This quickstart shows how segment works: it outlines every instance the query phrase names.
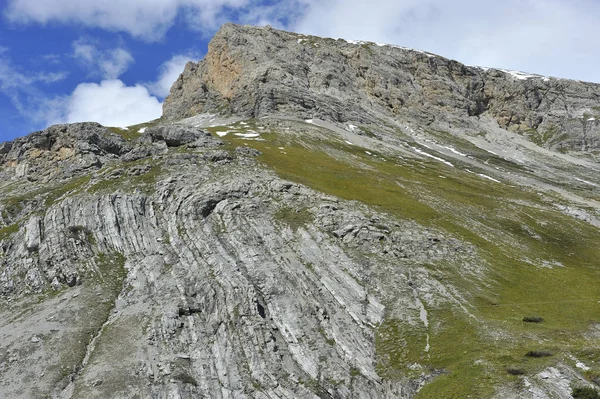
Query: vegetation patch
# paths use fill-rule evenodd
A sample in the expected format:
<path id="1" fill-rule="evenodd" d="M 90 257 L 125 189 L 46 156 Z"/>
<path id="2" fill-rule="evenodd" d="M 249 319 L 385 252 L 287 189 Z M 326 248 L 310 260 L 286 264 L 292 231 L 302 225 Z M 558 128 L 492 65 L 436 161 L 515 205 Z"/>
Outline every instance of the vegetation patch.
<path id="1" fill-rule="evenodd" d="M 526 373 L 523 369 L 510 367 L 508 368 L 507 369 L 507 373 L 514 376 L 518 376 L 526 374 Z"/>
<path id="2" fill-rule="evenodd" d="M 275 219 L 289 226 L 293 231 L 297 231 L 301 227 L 305 226 L 312 221 L 314 217 L 312 213 L 306 208 L 281 207 L 276 211 L 274 215 Z"/>
<path id="3" fill-rule="evenodd" d="M 575 399 L 600 399 L 600 392 L 597 390 L 593 388 L 589 387 L 577 387 L 572 390 L 572 397 Z"/>
<path id="4" fill-rule="evenodd" d="M 525 355 L 526 357 L 539 358 L 546 357 L 550 357 L 554 355 L 552 352 L 544 350 L 530 350 L 532 351 L 528 351 Z"/>
<path id="5" fill-rule="evenodd" d="M 107 178 L 107 174 L 113 169 L 108 169 L 103 175 L 99 176 L 99 180 L 88 188 L 87 192 L 91 194 L 106 193 L 112 193 L 120 190 L 128 192 L 138 189 L 148 193 L 153 192 L 157 180 L 163 171 L 162 162 L 144 160 L 135 161 L 128 164 L 128 169 L 124 170 L 120 175 L 115 178 Z M 149 165 L 148 170 L 142 173 L 131 176 L 127 172 L 144 165 Z"/>
<path id="6" fill-rule="evenodd" d="M 5 239 L 18 232 L 19 230 L 19 225 L 16 223 L 11 225 L 0 228 L 0 241 Z"/>
<path id="7" fill-rule="evenodd" d="M 544 321 L 544 320 L 542 317 L 538 316 L 526 316 L 523 318 L 523 322 L 532 323 L 540 323 Z"/>

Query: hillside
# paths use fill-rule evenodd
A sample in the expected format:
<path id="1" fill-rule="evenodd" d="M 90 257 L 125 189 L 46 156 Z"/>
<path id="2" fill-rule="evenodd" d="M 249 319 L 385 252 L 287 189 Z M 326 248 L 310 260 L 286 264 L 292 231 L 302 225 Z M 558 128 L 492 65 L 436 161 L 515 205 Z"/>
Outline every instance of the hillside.
<path id="1" fill-rule="evenodd" d="M 319 38 L 275 30 L 227 24 L 215 36 L 203 61 L 188 64 L 166 100 L 162 119 L 122 130 L 89 123 L 54 126 L 0 146 L 0 397 L 21 398 L 466 398 L 571 398 L 574 388 L 599 388 L 600 376 L 600 85 L 500 70 L 471 67 L 426 52 L 374 43 Z"/>

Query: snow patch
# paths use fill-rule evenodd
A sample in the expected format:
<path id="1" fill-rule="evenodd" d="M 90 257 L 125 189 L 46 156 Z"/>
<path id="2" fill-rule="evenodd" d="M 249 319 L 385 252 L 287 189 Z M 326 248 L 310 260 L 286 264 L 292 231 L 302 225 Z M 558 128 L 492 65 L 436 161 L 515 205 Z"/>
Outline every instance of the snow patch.
<path id="1" fill-rule="evenodd" d="M 308 119 L 306 120 L 305 121 L 305 122 L 311 124 L 315 124 L 314 120 L 312 119 Z"/>
<path id="2" fill-rule="evenodd" d="M 145 127 L 141 128 L 138 130 L 138 133 L 145 133 L 145 132 L 147 128 Z"/>
<path id="3" fill-rule="evenodd" d="M 451 163 L 443 159 L 430 154 L 423 151 L 415 147 L 411 147 L 414 151 L 422 155 L 429 157 L 445 164 L 449 166 L 453 167 L 455 166 Z"/>
<path id="4" fill-rule="evenodd" d="M 259 137 L 260 135 L 259 133 L 253 132 L 249 132 L 247 133 L 235 133 L 236 136 L 244 138 L 252 138 Z"/>
<path id="5" fill-rule="evenodd" d="M 576 367 L 584 371 L 589 371 L 591 368 L 587 366 L 583 363 L 581 362 L 577 362 L 576 365 Z"/>
<path id="6" fill-rule="evenodd" d="M 220 131 L 215 133 L 220 137 L 223 137 L 227 135 L 227 134 L 231 132 L 231 131 Z"/>
<path id="7" fill-rule="evenodd" d="M 447 149 L 456 154 L 460 156 L 466 157 L 467 155 L 467 154 L 462 153 L 451 147 L 447 146 L 443 146 L 443 148 Z"/>
<path id="8" fill-rule="evenodd" d="M 502 72 L 506 73 L 519 80 L 524 80 L 532 78 L 543 78 L 544 81 L 548 81 L 549 79 L 548 77 L 544 77 L 544 76 L 526 73 L 524 72 L 510 70 L 500 69 L 498 69 Z"/>
<path id="9" fill-rule="evenodd" d="M 350 145 L 355 145 L 351 142 L 346 140 L 345 142 Z"/>
<path id="10" fill-rule="evenodd" d="M 580 182 L 590 185 L 598 187 L 598 185 L 594 183 L 588 181 L 575 177 L 574 179 Z"/>
<path id="11" fill-rule="evenodd" d="M 355 131 L 358 127 L 354 125 L 350 124 L 349 123 L 348 127 L 351 131 Z"/>
<path id="12" fill-rule="evenodd" d="M 491 177 L 487 175 L 483 174 L 479 173 L 481 174 L 477 174 L 480 176 L 489 180 L 499 183 L 501 183 L 500 181 Z"/>

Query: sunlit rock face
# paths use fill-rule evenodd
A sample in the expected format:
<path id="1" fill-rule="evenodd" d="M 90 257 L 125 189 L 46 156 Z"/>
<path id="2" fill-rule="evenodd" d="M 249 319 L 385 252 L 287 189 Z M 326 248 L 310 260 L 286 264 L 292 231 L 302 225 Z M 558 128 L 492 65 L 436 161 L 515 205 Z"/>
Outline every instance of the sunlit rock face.
<path id="1" fill-rule="evenodd" d="M 594 389 L 600 382 L 600 314 L 598 310 L 600 220 L 597 112 L 599 86 L 500 70 L 469 67 L 426 52 L 373 43 L 318 38 L 274 30 L 227 24 L 217 33 L 204 60 L 188 64 L 165 102 L 163 119 L 121 129 L 86 123 L 54 126 L 0 146 L 0 398 L 17 398 L 499 398 L 569 398 L 577 388 Z"/>

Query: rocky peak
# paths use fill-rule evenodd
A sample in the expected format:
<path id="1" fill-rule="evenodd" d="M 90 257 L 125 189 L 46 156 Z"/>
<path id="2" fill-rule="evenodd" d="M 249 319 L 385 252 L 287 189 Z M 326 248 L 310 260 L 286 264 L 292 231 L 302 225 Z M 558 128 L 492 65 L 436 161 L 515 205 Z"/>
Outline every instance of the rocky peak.
<path id="1" fill-rule="evenodd" d="M 198 63 L 189 63 L 173 87 L 163 106 L 165 118 L 176 119 L 202 113 L 232 114 L 257 118 L 270 115 L 292 115 L 307 118 L 316 118 L 336 122 L 375 122 L 384 120 L 389 123 L 408 122 L 437 128 L 458 125 L 477 134 L 490 119 L 500 127 L 530 137 L 532 141 L 549 148 L 565 150 L 588 151 L 600 148 L 600 124 L 593 116 L 600 116 L 600 85 L 502 70 L 466 66 L 456 61 L 421 51 L 374 43 L 322 38 L 280 31 L 269 27 L 263 28 L 225 24 L 211 42 L 206 57 Z"/>

